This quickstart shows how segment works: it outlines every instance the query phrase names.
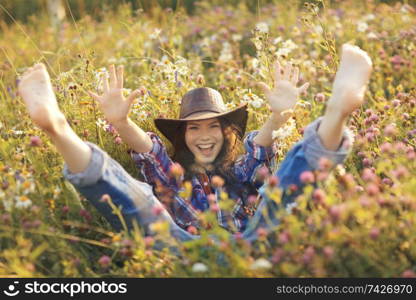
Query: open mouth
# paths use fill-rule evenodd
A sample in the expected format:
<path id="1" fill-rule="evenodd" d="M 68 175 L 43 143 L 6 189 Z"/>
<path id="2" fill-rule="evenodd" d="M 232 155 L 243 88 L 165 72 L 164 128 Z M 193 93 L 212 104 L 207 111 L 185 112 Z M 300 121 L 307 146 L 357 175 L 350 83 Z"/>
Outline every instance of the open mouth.
<path id="1" fill-rule="evenodd" d="M 197 147 L 201 153 L 202 153 L 207 156 L 212 154 L 214 146 L 216 145 L 214 144 L 208 144 L 204 145 L 197 145 Z"/>

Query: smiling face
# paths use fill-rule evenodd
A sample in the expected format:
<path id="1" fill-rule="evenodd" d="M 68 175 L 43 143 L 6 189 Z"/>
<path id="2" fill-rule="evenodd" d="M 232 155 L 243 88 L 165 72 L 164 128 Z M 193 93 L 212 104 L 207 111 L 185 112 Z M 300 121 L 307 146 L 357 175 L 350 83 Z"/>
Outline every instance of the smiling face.
<path id="1" fill-rule="evenodd" d="M 190 151 L 194 154 L 196 163 L 202 166 L 206 166 L 212 164 L 215 160 L 220 152 L 224 142 L 224 138 L 220 122 L 217 117 L 211 119 L 192 121 L 188 121 L 186 125 L 185 138 L 185 142 Z"/>

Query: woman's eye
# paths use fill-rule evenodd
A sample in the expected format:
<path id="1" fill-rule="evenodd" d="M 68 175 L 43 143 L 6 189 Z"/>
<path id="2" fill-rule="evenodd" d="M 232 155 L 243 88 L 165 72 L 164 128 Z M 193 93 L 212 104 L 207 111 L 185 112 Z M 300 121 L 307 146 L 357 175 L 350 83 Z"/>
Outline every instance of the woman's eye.
<path id="1" fill-rule="evenodd" d="M 218 128 L 220 126 L 217 124 L 215 125 L 210 126 L 213 128 Z"/>
<path id="2" fill-rule="evenodd" d="M 193 130 L 198 128 L 197 127 L 188 127 L 189 130 Z"/>

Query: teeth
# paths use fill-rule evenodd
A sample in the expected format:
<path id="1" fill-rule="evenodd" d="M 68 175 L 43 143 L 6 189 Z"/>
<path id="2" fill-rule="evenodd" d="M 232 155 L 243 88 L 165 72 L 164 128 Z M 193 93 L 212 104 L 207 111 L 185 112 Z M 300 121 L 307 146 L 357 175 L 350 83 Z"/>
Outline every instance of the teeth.
<path id="1" fill-rule="evenodd" d="M 202 149 L 208 149 L 214 146 L 213 145 L 213 144 L 209 145 L 199 145 L 198 147 Z"/>

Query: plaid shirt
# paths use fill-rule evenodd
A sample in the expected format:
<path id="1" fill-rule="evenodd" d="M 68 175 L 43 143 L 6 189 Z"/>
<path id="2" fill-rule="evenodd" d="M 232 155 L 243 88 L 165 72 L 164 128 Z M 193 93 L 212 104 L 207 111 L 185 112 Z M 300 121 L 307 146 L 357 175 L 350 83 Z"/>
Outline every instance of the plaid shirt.
<path id="1" fill-rule="evenodd" d="M 192 195 L 190 200 L 183 199 L 179 194 L 183 190 L 182 183 L 169 174 L 170 168 L 173 162 L 168 155 L 165 147 L 161 139 L 154 132 L 147 132 L 153 143 L 153 146 L 150 152 L 140 153 L 131 150 L 131 155 L 136 165 L 140 170 L 146 182 L 152 186 L 155 194 L 169 212 L 177 224 L 182 228 L 186 229 L 191 225 L 199 229 L 200 225 L 198 219 L 199 212 L 202 212 L 210 208 L 210 204 L 207 199 L 207 189 L 196 175 L 192 179 Z M 261 186 L 261 182 L 256 181 L 256 175 L 258 168 L 264 165 L 269 166 L 276 153 L 275 146 L 264 147 L 254 143 L 253 138 L 257 135 L 258 131 L 253 131 L 247 134 L 244 140 L 245 154 L 240 156 L 238 160 L 234 163 L 233 170 L 237 179 L 239 179 L 239 183 L 233 186 L 226 185 L 223 189 L 228 193 L 229 198 L 236 202 L 231 211 L 217 210 L 217 217 L 219 225 L 232 232 L 237 231 L 242 232 L 245 228 L 250 217 L 253 213 L 254 207 L 247 204 L 247 200 L 248 196 L 253 195 L 258 196 L 257 189 Z M 215 195 L 215 204 L 219 205 L 221 189 L 217 188 L 212 190 Z M 214 175 L 207 173 L 209 180 Z"/>

